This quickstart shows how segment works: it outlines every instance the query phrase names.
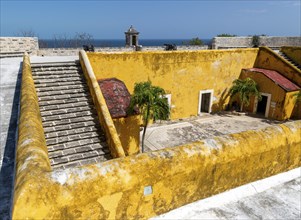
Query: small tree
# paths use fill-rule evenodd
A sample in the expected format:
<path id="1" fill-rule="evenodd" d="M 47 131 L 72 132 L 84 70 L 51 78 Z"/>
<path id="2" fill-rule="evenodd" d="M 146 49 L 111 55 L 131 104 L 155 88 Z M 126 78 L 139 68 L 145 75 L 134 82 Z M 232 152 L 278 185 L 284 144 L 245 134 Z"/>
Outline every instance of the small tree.
<path id="1" fill-rule="evenodd" d="M 190 39 L 192 40 L 187 41 L 183 41 L 182 44 L 185 45 L 197 45 L 202 46 L 203 45 L 203 41 L 199 38 L 198 37 L 194 38 Z"/>
<path id="2" fill-rule="evenodd" d="M 262 98 L 258 89 L 257 83 L 252 79 L 251 78 L 247 78 L 245 79 L 237 79 L 233 81 L 233 84 L 229 92 L 231 97 L 232 97 L 237 94 L 239 94 L 240 102 L 240 111 L 242 111 L 244 105 L 247 106 L 250 104 L 250 100 L 251 96 L 254 96 L 258 98 L 258 100 L 262 100 L 260 99 Z"/>
<path id="3" fill-rule="evenodd" d="M 222 34 L 218 34 L 217 37 L 235 37 L 238 35 L 224 33 Z"/>
<path id="4" fill-rule="evenodd" d="M 134 92 L 131 98 L 129 109 L 129 113 L 133 113 L 135 108 L 138 107 L 143 120 L 143 126 L 144 128 L 142 136 L 142 152 L 144 152 L 144 142 L 146 130 L 150 119 L 159 120 L 164 120 L 168 119 L 170 111 L 167 99 L 164 98 L 165 92 L 162 88 L 152 85 L 150 81 L 144 82 L 136 83 L 134 88 Z"/>

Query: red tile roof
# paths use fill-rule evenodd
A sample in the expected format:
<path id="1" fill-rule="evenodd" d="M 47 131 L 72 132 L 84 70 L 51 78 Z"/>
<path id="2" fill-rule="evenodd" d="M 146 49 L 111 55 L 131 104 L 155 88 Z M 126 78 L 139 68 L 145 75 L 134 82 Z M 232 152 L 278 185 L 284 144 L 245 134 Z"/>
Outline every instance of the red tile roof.
<path id="1" fill-rule="evenodd" d="M 110 78 L 106 79 L 98 80 L 98 83 L 103 94 L 110 113 L 112 118 L 116 118 L 125 117 L 127 116 L 127 112 L 130 102 L 131 96 L 127 88 L 123 82 L 115 78 Z"/>
<path id="2" fill-rule="evenodd" d="M 272 70 L 257 68 L 251 68 L 247 69 L 244 69 L 252 72 L 256 72 L 261 73 L 263 74 L 274 82 L 282 88 L 287 91 L 293 91 L 300 90 L 300 87 L 295 84 L 291 81 L 276 71 Z"/>

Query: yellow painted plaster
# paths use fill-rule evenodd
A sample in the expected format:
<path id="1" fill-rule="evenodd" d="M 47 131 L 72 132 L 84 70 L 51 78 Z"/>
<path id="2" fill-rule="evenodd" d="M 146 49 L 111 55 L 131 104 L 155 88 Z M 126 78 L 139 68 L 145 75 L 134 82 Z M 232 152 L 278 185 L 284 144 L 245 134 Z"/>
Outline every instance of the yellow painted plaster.
<path id="1" fill-rule="evenodd" d="M 140 125 L 141 121 L 139 115 L 135 115 L 131 116 L 113 119 L 115 127 L 120 139 L 122 145 L 126 156 L 136 154 L 140 152 L 139 144 L 140 142 Z"/>
<path id="2" fill-rule="evenodd" d="M 284 53 L 285 54 L 296 63 L 300 65 L 301 65 L 301 47 L 291 47 L 285 46 L 287 47 L 281 47 L 280 51 Z"/>
<path id="3" fill-rule="evenodd" d="M 172 95 L 171 99 L 172 103 L 171 115 L 171 119 L 183 118 L 198 114 L 199 98 L 199 90 L 214 89 L 214 98 L 213 111 L 222 110 L 226 105 L 228 101 L 226 95 L 230 86 L 232 85 L 232 81 L 238 78 L 242 68 L 252 68 L 257 55 L 258 49 L 238 49 L 236 50 L 220 50 L 188 51 L 164 52 L 150 52 L 106 53 L 91 53 L 87 54 L 97 79 L 116 77 L 124 82 L 131 93 L 133 92 L 134 84 L 143 81 L 151 80 L 154 85 L 159 86 Z"/>

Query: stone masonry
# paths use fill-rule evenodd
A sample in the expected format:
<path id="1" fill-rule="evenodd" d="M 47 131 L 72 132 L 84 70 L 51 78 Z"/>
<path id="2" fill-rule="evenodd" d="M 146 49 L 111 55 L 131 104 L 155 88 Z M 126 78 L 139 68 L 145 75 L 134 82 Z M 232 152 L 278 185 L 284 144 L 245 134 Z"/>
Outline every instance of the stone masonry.
<path id="1" fill-rule="evenodd" d="M 214 37 L 213 40 L 212 45 L 212 49 L 216 49 L 247 48 L 252 47 L 254 46 L 252 42 L 252 36 L 248 37 Z M 277 37 L 263 36 L 259 36 L 259 45 L 257 46 L 266 46 L 274 49 L 278 49 L 283 46 L 301 46 L 301 37 Z"/>
<path id="2" fill-rule="evenodd" d="M 24 52 L 26 52 L 30 54 L 36 54 L 39 49 L 38 40 L 38 38 L 34 37 L 0 37 L 0 58 L 3 57 L 7 57 L 22 56 Z"/>

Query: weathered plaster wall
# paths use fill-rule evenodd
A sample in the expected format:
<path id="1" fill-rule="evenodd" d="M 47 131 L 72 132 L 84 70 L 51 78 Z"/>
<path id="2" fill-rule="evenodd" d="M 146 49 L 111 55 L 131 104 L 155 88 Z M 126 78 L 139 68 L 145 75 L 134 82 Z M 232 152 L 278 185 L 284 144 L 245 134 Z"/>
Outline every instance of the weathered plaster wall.
<path id="1" fill-rule="evenodd" d="M 213 111 L 221 110 L 227 103 L 226 94 L 228 89 L 232 84 L 233 80 L 238 78 L 242 68 L 253 67 L 257 55 L 258 49 L 238 49 L 236 50 L 193 51 L 159 52 L 139 52 L 114 54 L 98 53 L 88 53 L 89 60 L 96 76 L 97 80 L 105 78 L 115 77 L 123 81 L 131 93 L 133 92 L 134 84 L 143 81 L 151 80 L 153 84 L 164 88 L 167 93 L 171 93 L 172 108 L 171 111 L 171 119 L 183 118 L 198 114 L 199 98 L 199 90 L 214 89 L 214 98 Z"/>
<path id="2" fill-rule="evenodd" d="M 34 54 L 36 54 L 39 49 L 38 40 L 38 38 L 34 37 L 0 37 L 0 52 L 1 54 L 18 53 L 22 53 L 26 52 Z"/>
<path id="3" fill-rule="evenodd" d="M 248 131 L 193 143 L 183 146 L 111 160 L 103 163 L 59 171 L 48 172 L 39 168 L 28 170 L 22 173 L 22 177 L 17 176 L 18 179 L 23 179 L 25 183 L 20 181 L 16 183 L 15 199 L 13 213 L 13 219 L 89 219 L 143 219 L 160 214 L 183 205 L 249 182 L 301 166 L 300 152 L 301 136 L 301 121 L 295 121 L 258 130 Z M 19 162 L 24 166 L 34 158 L 23 155 L 28 160 Z M 150 189 L 148 194 L 144 189 Z"/>
<path id="4" fill-rule="evenodd" d="M 252 42 L 252 36 L 248 37 L 215 37 L 213 38 L 212 47 L 213 49 L 226 48 L 243 48 L 252 47 L 254 46 Z M 272 48 L 277 48 L 277 49 L 283 46 L 301 46 L 301 37 L 283 37 L 263 36 L 259 36 L 259 45 L 257 46 L 266 46 Z"/>
<path id="5" fill-rule="evenodd" d="M 99 121 L 102 128 L 105 134 L 106 138 L 110 151 L 111 155 L 115 158 L 121 157 L 125 156 L 125 153 L 119 137 L 109 111 L 102 93 L 89 62 L 88 58 L 85 51 L 81 50 L 79 54 L 80 61 L 87 83 L 89 87 L 90 93 L 92 97 L 94 105 L 97 111 Z"/>
<path id="6" fill-rule="evenodd" d="M 287 78 L 299 86 L 301 86 L 301 70 L 300 70 L 294 66 L 289 62 L 280 56 L 270 49 L 266 47 L 260 47 L 260 49 L 254 65 L 254 67 L 259 68 L 274 70 L 280 73 Z"/>
<path id="7" fill-rule="evenodd" d="M 281 47 L 281 50 L 279 50 L 285 54 L 296 63 L 300 65 L 301 65 L 301 45 L 298 47 Z"/>

